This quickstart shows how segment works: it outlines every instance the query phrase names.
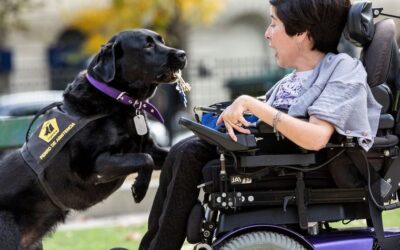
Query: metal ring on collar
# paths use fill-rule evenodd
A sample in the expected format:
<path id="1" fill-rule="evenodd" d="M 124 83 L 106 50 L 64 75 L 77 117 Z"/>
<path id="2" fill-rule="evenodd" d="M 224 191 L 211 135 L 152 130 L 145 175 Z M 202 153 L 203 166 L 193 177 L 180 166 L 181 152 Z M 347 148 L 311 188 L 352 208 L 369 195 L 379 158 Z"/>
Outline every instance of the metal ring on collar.
<path id="1" fill-rule="evenodd" d="M 134 104 L 133 102 L 133 107 L 137 109 L 142 109 L 143 102 L 138 100 L 135 100 Z M 138 105 L 140 106 L 137 106 Z"/>

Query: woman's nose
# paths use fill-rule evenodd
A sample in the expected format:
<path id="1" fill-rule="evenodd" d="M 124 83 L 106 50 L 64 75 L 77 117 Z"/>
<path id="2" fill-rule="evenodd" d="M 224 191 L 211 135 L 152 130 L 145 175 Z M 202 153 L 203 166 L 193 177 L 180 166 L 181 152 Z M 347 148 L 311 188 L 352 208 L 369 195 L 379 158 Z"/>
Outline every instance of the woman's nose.
<path id="1" fill-rule="evenodd" d="M 269 29 L 270 31 L 269 27 L 268 27 L 265 32 L 264 36 L 266 40 L 270 40 L 271 36 L 270 37 L 270 33 Z"/>

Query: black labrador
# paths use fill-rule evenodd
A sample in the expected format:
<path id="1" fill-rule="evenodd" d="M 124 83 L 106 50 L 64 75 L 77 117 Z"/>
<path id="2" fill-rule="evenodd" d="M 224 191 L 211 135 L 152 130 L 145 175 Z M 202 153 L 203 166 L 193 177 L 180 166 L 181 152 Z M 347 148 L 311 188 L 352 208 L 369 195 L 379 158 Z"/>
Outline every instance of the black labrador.
<path id="1" fill-rule="evenodd" d="M 144 197 L 150 181 L 152 170 L 160 168 L 167 154 L 166 150 L 159 148 L 148 134 L 139 135 L 132 120 L 140 107 L 121 103 L 101 92 L 88 81 L 87 74 L 99 82 L 118 90 L 138 101 L 144 101 L 153 95 L 160 83 L 175 82 L 176 72 L 184 68 L 186 64 L 186 56 L 184 51 L 169 47 L 164 42 L 161 36 L 152 31 L 144 29 L 135 29 L 121 32 L 114 36 L 98 53 L 93 59 L 85 72 L 81 72 L 66 88 L 61 108 L 65 112 L 84 117 L 92 117 L 98 115 L 102 117 L 89 123 L 79 131 L 66 143 L 44 171 L 41 180 L 27 164 L 22 156 L 21 149 L 7 155 L 0 164 L 0 250 L 35 250 L 42 249 L 42 238 L 54 229 L 57 224 L 63 222 L 70 210 L 84 210 L 105 199 L 121 186 L 127 175 L 138 171 L 138 175 L 132 187 L 134 199 L 137 203 Z M 67 209 L 60 208 L 54 199 L 64 205 Z M 54 196 L 49 198 L 49 193 Z"/>

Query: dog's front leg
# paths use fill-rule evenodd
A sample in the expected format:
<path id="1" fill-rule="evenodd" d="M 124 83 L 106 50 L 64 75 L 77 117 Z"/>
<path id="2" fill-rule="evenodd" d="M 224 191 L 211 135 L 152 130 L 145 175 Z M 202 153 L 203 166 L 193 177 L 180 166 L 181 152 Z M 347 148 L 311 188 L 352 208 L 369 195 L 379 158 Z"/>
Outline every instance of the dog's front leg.
<path id="1" fill-rule="evenodd" d="M 141 202 L 142 200 L 145 196 L 147 192 L 151 179 L 153 168 L 143 168 L 139 171 L 134 183 L 132 184 L 131 189 L 134 200 L 137 203 Z"/>
<path id="2" fill-rule="evenodd" d="M 0 249 L 3 249 L 16 250 L 20 249 L 21 239 L 20 231 L 17 224 L 16 223 L 14 218 L 13 215 L 7 212 L 0 211 Z"/>
<path id="3" fill-rule="evenodd" d="M 119 178 L 125 177 L 130 174 L 142 171 L 142 169 L 152 169 L 154 165 L 153 159 L 149 154 L 145 153 L 136 153 L 114 154 L 110 154 L 108 151 L 99 155 L 96 160 L 95 167 L 96 180 L 95 182 L 96 184 L 105 183 L 112 181 Z"/>
<path id="4" fill-rule="evenodd" d="M 111 155 L 108 151 L 98 156 L 96 160 L 95 173 L 96 171 L 96 184 L 109 182 L 116 179 L 124 177 L 132 173 L 139 173 L 132 187 L 132 192 L 135 202 L 140 202 L 144 197 L 147 191 L 150 182 L 154 164 L 152 157 L 146 153 L 133 153 L 119 154 Z"/>
<path id="5" fill-rule="evenodd" d="M 29 247 L 25 249 L 22 250 L 43 250 L 43 245 L 41 241 L 38 242 Z"/>
<path id="6" fill-rule="evenodd" d="M 146 142 L 145 152 L 150 154 L 152 157 L 154 161 L 154 169 L 156 170 L 160 170 L 167 156 L 169 151 L 166 149 L 159 147 L 154 141 L 151 137 L 149 137 L 147 143 Z"/>
<path id="7" fill-rule="evenodd" d="M 138 173 L 138 175 L 134 183 L 131 188 L 133 197 L 136 203 L 139 203 L 144 197 L 148 189 L 151 179 L 153 169 L 160 170 L 168 154 L 168 150 L 160 147 L 155 143 L 151 137 L 149 137 L 146 143 L 145 152 L 150 154 L 154 160 L 154 164 L 152 169 L 142 168 Z"/>

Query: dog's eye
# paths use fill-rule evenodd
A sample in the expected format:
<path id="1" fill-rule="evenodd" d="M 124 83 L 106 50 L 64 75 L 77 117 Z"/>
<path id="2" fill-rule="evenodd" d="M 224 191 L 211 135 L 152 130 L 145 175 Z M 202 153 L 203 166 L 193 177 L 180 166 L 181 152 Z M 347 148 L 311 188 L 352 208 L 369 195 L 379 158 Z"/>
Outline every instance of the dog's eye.
<path id="1" fill-rule="evenodd" d="M 150 42 L 147 42 L 145 46 L 146 50 L 148 48 L 153 48 L 154 47 L 154 43 Z"/>
<path id="2" fill-rule="evenodd" d="M 160 37 L 159 40 L 162 44 L 166 44 L 164 39 Z"/>

